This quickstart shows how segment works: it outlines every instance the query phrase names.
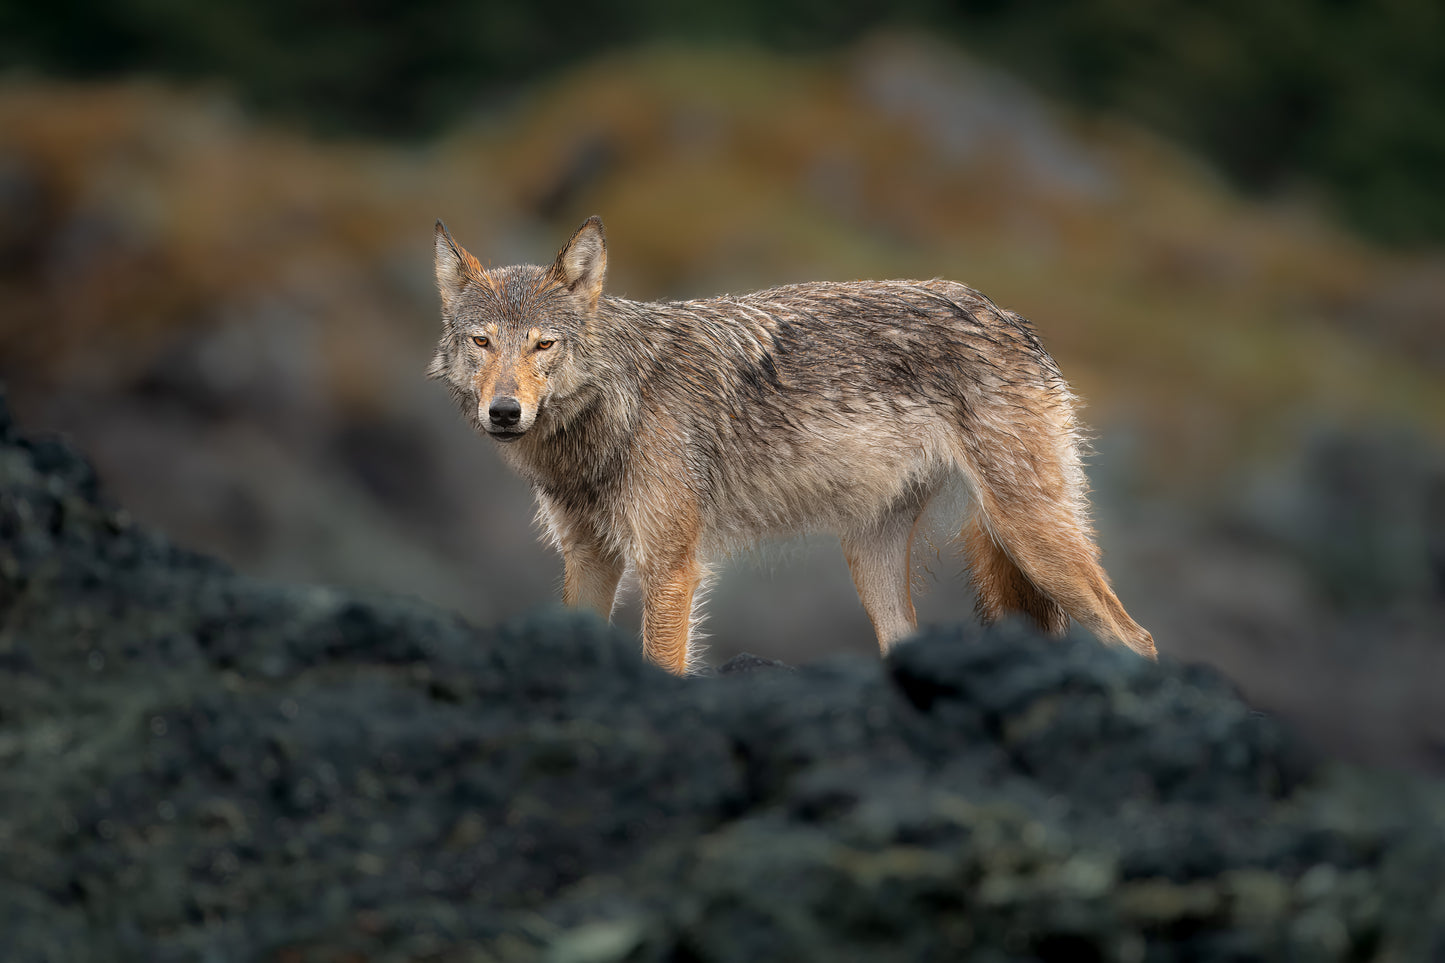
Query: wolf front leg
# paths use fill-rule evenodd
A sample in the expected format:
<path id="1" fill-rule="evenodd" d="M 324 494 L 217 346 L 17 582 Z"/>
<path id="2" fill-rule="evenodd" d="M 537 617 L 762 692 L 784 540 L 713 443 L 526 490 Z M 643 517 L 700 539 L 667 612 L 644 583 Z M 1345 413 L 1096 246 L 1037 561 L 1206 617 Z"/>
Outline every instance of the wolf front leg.
<path id="1" fill-rule="evenodd" d="M 609 551 L 598 542 L 578 539 L 570 544 L 563 543 L 564 569 L 563 603 L 570 607 L 588 607 L 610 621 L 619 583 L 626 564 L 621 555 Z"/>
<path id="2" fill-rule="evenodd" d="M 688 545 L 642 562 L 638 571 L 643 597 L 643 649 L 647 658 L 672 673 L 682 675 L 690 669 L 690 643 L 694 596 L 702 580 L 702 568 L 697 558 L 695 545 Z"/>
<path id="3" fill-rule="evenodd" d="M 539 517 L 563 554 L 564 562 L 563 603 L 570 607 L 588 607 L 610 620 L 619 582 L 626 566 L 623 556 L 608 548 L 591 521 L 575 512 L 567 511 L 544 492 L 537 490 Z"/>

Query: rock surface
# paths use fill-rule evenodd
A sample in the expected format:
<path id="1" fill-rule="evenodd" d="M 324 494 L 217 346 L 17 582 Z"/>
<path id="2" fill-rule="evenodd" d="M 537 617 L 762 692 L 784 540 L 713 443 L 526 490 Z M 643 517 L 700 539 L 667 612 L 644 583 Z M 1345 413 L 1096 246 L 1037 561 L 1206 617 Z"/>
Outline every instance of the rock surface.
<path id="1" fill-rule="evenodd" d="M 1012 626 L 933 628 L 886 660 L 842 659 L 784 672 L 765 659 L 736 659 L 712 678 L 674 679 L 642 663 L 634 641 L 593 620 L 553 611 L 491 630 L 412 602 L 251 580 L 137 527 L 103 499 L 88 463 L 62 443 L 21 438 L 0 411 L 0 926 L 8 960 L 546 961 L 975 960 L 1425 960 L 1445 957 L 1445 810 L 1439 785 L 1321 763 L 1211 672 L 1143 661 L 1084 639 L 1045 641 Z"/>

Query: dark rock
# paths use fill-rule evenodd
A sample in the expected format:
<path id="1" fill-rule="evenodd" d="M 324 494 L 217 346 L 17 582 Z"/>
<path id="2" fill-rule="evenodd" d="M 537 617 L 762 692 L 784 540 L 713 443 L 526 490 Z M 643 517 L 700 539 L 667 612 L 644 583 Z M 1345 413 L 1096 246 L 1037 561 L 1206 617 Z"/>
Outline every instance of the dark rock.
<path id="1" fill-rule="evenodd" d="M 750 653 L 740 653 L 717 667 L 716 674 L 721 676 L 728 675 L 747 675 L 761 670 L 776 669 L 791 670 L 793 667 L 783 662 L 754 655 Z"/>
<path id="2" fill-rule="evenodd" d="M 1017 626 L 932 628 L 882 661 L 845 658 L 784 672 L 771 660 L 741 656 L 717 670 L 732 679 L 673 679 L 642 662 L 635 642 L 596 620 L 554 610 L 490 630 L 411 601 L 250 580 L 139 528 L 102 499 L 85 461 L 58 442 L 19 439 L 0 409 L 0 867 L 0 925 L 8 960 L 472 959 L 581 961 L 1430 959 L 1445 943 L 1445 842 L 1438 785 L 1322 764 L 1212 672 L 1137 659 L 1082 638 L 1043 640 Z"/>

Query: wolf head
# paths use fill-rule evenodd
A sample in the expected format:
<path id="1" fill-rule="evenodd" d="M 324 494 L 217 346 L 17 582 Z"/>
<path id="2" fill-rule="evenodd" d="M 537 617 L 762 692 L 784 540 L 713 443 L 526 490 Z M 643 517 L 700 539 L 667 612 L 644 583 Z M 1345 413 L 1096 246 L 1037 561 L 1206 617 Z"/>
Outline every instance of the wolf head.
<path id="1" fill-rule="evenodd" d="M 441 296 L 444 332 L 427 375 L 448 381 L 479 428 L 498 441 L 513 442 L 528 434 L 550 407 L 576 393 L 585 378 L 583 343 L 591 319 L 596 312 L 606 266 L 606 242 L 601 219 L 593 215 L 580 226 L 549 268 L 525 265 L 486 270 L 471 254 L 455 243 L 439 219 L 435 233 L 436 276 Z"/>

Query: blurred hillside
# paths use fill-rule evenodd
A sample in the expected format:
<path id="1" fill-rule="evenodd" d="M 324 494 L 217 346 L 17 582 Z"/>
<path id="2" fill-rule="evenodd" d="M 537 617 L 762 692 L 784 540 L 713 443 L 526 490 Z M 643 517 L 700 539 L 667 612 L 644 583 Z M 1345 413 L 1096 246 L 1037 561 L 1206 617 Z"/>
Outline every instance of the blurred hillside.
<path id="1" fill-rule="evenodd" d="M 250 104 L 324 132 L 416 136 L 443 131 L 461 116 L 490 111 L 538 78 L 601 54 L 650 42 L 745 46 L 789 54 L 829 51 L 883 28 L 907 28 L 953 42 L 1076 105 L 1119 112 L 1177 139 L 1209 159 L 1238 186 L 1261 196 L 1320 194 L 1355 227 L 1385 241 L 1420 244 L 1445 241 L 1445 197 L 1437 187 L 1445 157 L 1445 9 L 1435 0 L 1390 0 L 1384 3 L 1322 3 L 1317 0 L 1164 0 L 1142 5 L 1106 0 L 898 0 L 884 5 L 857 0 L 730 0 L 726 3 L 661 4 L 645 0 L 569 0 L 529 5 L 500 0 L 376 0 L 346 5 L 320 0 L 56 0 L 50 3 L 0 2 L 0 63 L 55 77 L 114 78 L 136 75 L 226 82 Z"/>
<path id="2" fill-rule="evenodd" d="M 536 540 L 527 491 L 421 375 L 439 328 L 430 265 L 433 217 L 486 262 L 547 261 L 583 216 L 599 212 L 608 224 L 610 289 L 634 298 L 697 296 L 803 279 L 945 276 L 964 281 L 1031 318 L 1082 397 L 1099 440 L 1091 469 L 1106 562 L 1125 602 L 1169 655 L 1219 664 L 1257 701 L 1299 721 L 1320 740 L 1357 757 L 1428 768 L 1445 764 L 1445 714 L 1433 692 L 1445 663 L 1445 260 L 1439 252 L 1386 253 L 1344 233 L 1304 202 L 1248 203 L 1198 161 L 1124 121 L 1051 105 L 1017 80 L 931 41 L 881 35 L 841 52 L 798 59 L 750 51 L 661 46 L 606 56 L 521 90 L 507 103 L 413 146 L 312 136 L 255 119 L 218 91 L 146 82 L 83 84 L 12 80 L 0 91 L 0 367 L 22 425 L 66 431 L 93 457 L 118 500 L 174 536 L 259 574 L 407 591 L 489 622 L 553 598 L 561 564 Z M 818 543 L 729 568 L 709 606 L 716 659 L 745 648 L 789 661 L 874 646 L 836 547 Z M 924 618 L 967 618 L 972 604 L 946 540 L 940 538 Z"/>

